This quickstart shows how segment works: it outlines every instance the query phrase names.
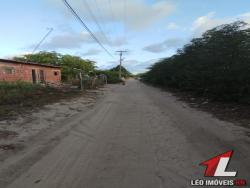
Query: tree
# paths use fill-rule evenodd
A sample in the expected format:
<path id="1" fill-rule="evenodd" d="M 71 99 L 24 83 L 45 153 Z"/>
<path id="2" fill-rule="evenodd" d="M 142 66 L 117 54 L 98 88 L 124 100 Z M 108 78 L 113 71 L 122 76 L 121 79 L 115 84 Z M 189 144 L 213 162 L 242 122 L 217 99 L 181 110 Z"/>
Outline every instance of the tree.
<path id="1" fill-rule="evenodd" d="M 131 76 L 132 75 L 125 67 L 121 66 L 121 70 L 122 76 L 127 77 Z M 115 67 L 110 69 L 110 71 L 119 72 L 120 68 L 119 64 L 118 66 Z"/>
<path id="2" fill-rule="evenodd" d="M 89 60 L 85 60 L 80 57 L 76 56 L 68 55 L 62 55 L 58 53 L 54 52 L 38 52 L 40 53 L 33 54 L 29 54 L 19 57 L 14 57 L 15 60 L 30 62 L 34 62 L 42 64 L 48 64 L 57 65 L 62 67 L 62 77 L 63 81 L 70 81 L 74 79 L 78 76 L 79 72 L 80 71 L 87 74 L 91 71 L 94 71 L 95 67 L 95 62 Z"/>
<path id="3" fill-rule="evenodd" d="M 104 74 L 106 75 L 108 80 L 107 79 L 108 83 L 120 83 L 121 81 L 119 77 L 119 65 L 115 67 L 108 70 L 99 70 L 95 72 L 98 74 Z M 126 68 L 122 66 L 121 68 L 122 76 L 124 77 L 128 77 L 132 75 Z"/>
<path id="4" fill-rule="evenodd" d="M 23 56 L 19 57 L 14 57 L 14 60 L 25 61 L 30 62 L 34 62 L 44 64 L 46 64 L 59 65 L 60 63 L 61 54 L 54 52 L 47 52 L 43 51 L 35 54 L 27 54 Z"/>
<path id="5" fill-rule="evenodd" d="M 94 62 L 88 60 L 84 60 L 79 57 L 75 56 L 68 55 L 64 55 L 61 57 L 60 64 L 62 67 L 62 76 L 63 80 L 70 80 L 74 79 L 79 72 L 80 71 L 83 73 L 87 74 L 91 71 L 94 71 L 95 65 L 94 67 Z"/>
<path id="6" fill-rule="evenodd" d="M 250 103 L 250 30 L 246 23 L 239 21 L 232 23 L 219 26 L 205 32 L 200 38 L 196 38 L 191 41 L 181 49 L 178 50 L 176 55 L 164 59 L 150 67 L 148 72 L 143 75 L 144 80 L 150 83 L 166 87 L 172 87 L 187 91 L 191 91 L 197 95 L 209 97 L 215 100 L 240 101 Z"/>

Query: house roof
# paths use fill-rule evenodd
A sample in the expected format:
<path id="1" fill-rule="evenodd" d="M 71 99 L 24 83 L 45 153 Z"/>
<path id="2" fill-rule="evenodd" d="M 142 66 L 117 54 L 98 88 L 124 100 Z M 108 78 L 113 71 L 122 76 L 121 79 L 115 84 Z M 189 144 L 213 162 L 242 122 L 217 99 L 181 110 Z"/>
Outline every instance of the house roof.
<path id="1" fill-rule="evenodd" d="M 56 68 L 60 68 L 62 67 L 54 65 L 48 64 L 43 64 L 32 62 L 17 61 L 15 60 L 1 59 L 0 60 L 0 64 L 1 62 L 8 63 L 20 64 L 31 65 L 40 66 L 47 67 Z"/>

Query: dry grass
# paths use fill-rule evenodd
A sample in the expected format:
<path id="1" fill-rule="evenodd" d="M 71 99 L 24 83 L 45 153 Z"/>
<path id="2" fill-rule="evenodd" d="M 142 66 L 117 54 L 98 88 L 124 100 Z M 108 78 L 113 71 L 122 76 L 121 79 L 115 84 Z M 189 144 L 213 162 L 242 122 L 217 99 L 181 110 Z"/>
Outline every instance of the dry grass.
<path id="1" fill-rule="evenodd" d="M 32 84 L 24 82 L 17 82 L 13 83 L 5 82 L 0 82 L 0 120 L 6 119 L 11 117 L 15 117 L 17 114 L 24 113 L 28 110 L 33 110 L 42 106 L 49 103 L 56 102 L 62 99 L 71 98 L 83 94 L 77 89 L 68 89 L 66 90 L 62 89 L 58 89 L 37 84 Z"/>

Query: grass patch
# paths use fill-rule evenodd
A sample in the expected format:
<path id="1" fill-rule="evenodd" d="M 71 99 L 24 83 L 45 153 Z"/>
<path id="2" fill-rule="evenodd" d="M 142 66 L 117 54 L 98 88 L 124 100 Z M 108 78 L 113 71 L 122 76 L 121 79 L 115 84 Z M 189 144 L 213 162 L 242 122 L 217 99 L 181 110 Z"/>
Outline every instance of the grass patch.
<path id="1" fill-rule="evenodd" d="M 64 99 L 72 98 L 78 96 L 82 94 L 79 90 L 75 89 L 67 89 L 67 90 L 49 87 L 38 84 L 34 84 L 18 81 L 20 82 L 0 82 L 0 120 L 7 119 L 11 117 L 15 117 L 19 114 L 23 114 L 30 110 L 33 110 L 42 106 L 48 104 L 59 101 L 59 100 Z"/>
<path id="2" fill-rule="evenodd" d="M 42 85 L 37 84 L 33 84 L 19 81 L 20 82 L 12 82 L 14 83 L 6 82 L 0 82 L 0 105 L 14 104 L 18 104 L 22 103 L 29 98 L 33 98 L 37 97 L 43 93 L 45 92 L 49 92 L 53 90 L 52 88 L 42 86 Z"/>

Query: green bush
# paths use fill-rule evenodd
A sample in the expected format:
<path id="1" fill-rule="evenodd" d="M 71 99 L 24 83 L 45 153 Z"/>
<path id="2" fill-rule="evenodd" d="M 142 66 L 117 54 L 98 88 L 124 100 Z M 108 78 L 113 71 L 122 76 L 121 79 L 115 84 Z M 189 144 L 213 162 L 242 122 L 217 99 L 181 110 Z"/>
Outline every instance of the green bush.
<path id="1" fill-rule="evenodd" d="M 106 71 L 97 71 L 98 74 L 105 74 L 107 77 L 107 82 L 110 84 L 120 83 L 121 81 L 119 78 L 119 72 L 115 71 L 112 71 L 108 70 Z"/>
<path id="2" fill-rule="evenodd" d="M 26 82 L 19 81 L 17 82 L 0 82 L 0 104 L 14 104 L 22 102 L 23 99 L 24 101 L 26 97 L 35 97 L 34 95 L 39 93 L 40 92 L 44 91 L 48 91 L 53 88 L 51 88 L 45 87 L 38 84 L 33 84 Z"/>
<path id="3" fill-rule="evenodd" d="M 64 55 L 54 52 L 38 52 L 40 53 L 33 54 L 29 54 L 19 57 L 14 57 L 15 60 L 23 61 L 34 62 L 42 64 L 50 64 L 60 66 L 62 67 L 62 81 L 67 82 L 71 82 L 71 81 L 76 79 L 79 74 L 79 70 L 80 71 L 84 73 L 87 73 L 91 71 L 94 71 L 95 67 L 95 62 L 88 60 L 82 59 L 81 57 L 69 55 Z"/>
<path id="4" fill-rule="evenodd" d="M 164 59 L 150 67 L 148 72 L 142 76 L 145 81 L 155 85 L 166 87 L 171 87 L 186 91 L 190 91 L 199 96 L 208 97 L 215 100 L 231 101 L 247 103 L 250 103 L 250 30 L 244 22 L 239 21 L 229 24 L 219 26 L 204 33 L 201 38 L 196 38 L 179 50 L 177 54 L 171 57 Z"/>
<path id="5" fill-rule="evenodd" d="M 96 73 L 99 74 L 104 74 L 108 77 L 107 78 L 108 83 L 112 84 L 119 83 L 122 81 L 119 78 L 119 66 L 117 66 L 108 70 L 97 70 Z M 126 78 L 132 76 L 132 74 L 127 70 L 126 69 L 126 68 L 122 66 L 121 69 L 121 76 Z"/>

